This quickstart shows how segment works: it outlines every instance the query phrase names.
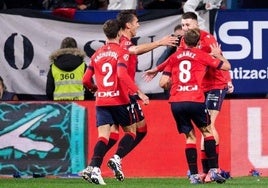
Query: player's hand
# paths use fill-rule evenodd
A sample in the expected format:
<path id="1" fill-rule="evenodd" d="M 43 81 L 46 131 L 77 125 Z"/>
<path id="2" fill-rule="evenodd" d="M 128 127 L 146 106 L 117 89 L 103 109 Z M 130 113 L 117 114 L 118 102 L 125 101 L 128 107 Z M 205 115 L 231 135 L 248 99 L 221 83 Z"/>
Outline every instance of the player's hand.
<path id="1" fill-rule="evenodd" d="M 137 95 L 138 93 L 139 98 L 142 100 L 144 105 L 148 105 L 149 103 L 149 97 L 139 90 L 138 89 Z"/>
<path id="2" fill-rule="evenodd" d="M 98 89 L 96 85 L 94 83 L 90 89 L 90 92 L 95 93 L 97 90 Z"/>
<path id="3" fill-rule="evenodd" d="M 227 93 L 230 94 L 228 93 L 233 93 L 234 89 L 234 87 L 232 83 L 233 82 L 228 82 L 227 86 L 228 88 Z"/>
<path id="4" fill-rule="evenodd" d="M 79 5 L 77 7 L 78 10 L 86 10 L 87 9 L 87 5 L 83 4 Z"/>
<path id="5" fill-rule="evenodd" d="M 168 35 L 164 37 L 158 41 L 160 46 L 177 46 L 177 45 L 179 41 L 178 37 L 170 35 Z"/>
<path id="6" fill-rule="evenodd" d="M 169 76 L 165 75 L 162 75 L 159 82 L 159 86 L 164 89 L 167 90 L 169 90 L 171 88 L 172 82 L 172 81 Z"/>
<path id="7" fill-rule="evenodd" d="M 217 58 L 222 56 L 221 46 L 217 43 L 212 44 L 210 45 L 211 51 L 210 55 L 211 55 Z"/>
<path id="8" fill-rule="evenodd" d="M 157 74 L 158 72 L 157 68 L 155 68 L 145 71 L 143 75 L 142 74 L 143 79 L 147 82 L 151 81 Z"/>

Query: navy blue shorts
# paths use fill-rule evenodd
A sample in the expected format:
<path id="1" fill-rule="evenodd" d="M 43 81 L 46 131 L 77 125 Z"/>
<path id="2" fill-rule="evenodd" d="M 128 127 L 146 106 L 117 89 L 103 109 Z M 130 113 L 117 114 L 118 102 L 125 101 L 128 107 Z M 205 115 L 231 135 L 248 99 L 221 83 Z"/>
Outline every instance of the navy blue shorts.
<path id="1" fill-rule="evenodd" d="M 137 100 L 137 97 L 139 96 L 131 95 L 129 97 L 130 99 L 132 112 L 135 114 L 135 118 L 136 122 L 139 122 L 143 120 L 144 119 L 144 115 L 142 109 Z"/>
<path id="2" fill-rule="evenodd" d="M 220 111 L 222 106 L 223 101 L 227 92 L 227 88 L 225 89 L 217 89 L 211 90 L 205 93 L 206 99 L 206 105 L 209 110 L 215 110 Z"/>
<path id="3" fill-rule="evenodd" d="M 177 129 L 179 133 L 183 133 L 188 134 L 194 127 L 193 122 L 192 124 L 192 120 L 197 127 L 201 127 L 208 126 L 210 123 L 210 117 L 207 109 L 205 103 L 189 102 L 173 102 L 172 101 L 171 106 L 172 113 L 177 125 Z"/>
<path id="4" fill-rule="evenodd" d="M 123 127 L 131 125 L 134 123 L 135 123 L 135 117 L 131 110 L 130 104 L 126 104 L 128 105 L 109 106 L 98 106 L 96 107 L 96 111 L 97 127 L 101 125 L 109 124 L 111 125 L 113 124 L 123 126 Z"/>

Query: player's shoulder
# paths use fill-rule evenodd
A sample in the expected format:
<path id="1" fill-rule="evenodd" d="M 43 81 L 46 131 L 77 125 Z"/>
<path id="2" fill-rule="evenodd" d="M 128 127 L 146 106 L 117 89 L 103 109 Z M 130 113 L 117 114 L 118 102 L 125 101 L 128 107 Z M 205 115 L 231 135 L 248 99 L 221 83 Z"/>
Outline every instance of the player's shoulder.
<path id="1" fill-rule="evenodd" d="M 200 36 L 201 40 L 215 40 L 216 42 L 216 38 L 210 33 L 204 30 L 200 30 Z"/>
<path id="2" fill-rule="evenodd" d="M 195 56 L 195 59 L 201 59 L 201 60 L 207 57 L 208 56 L 210 55 L 205 51 L 196 47 L 192 48 L 191 47 L 191 52 L 195 54 L 194 58 Z"/>
<path id="3" fill-rule="evenodd" d="M 133 44 L 131 40 L 126 37 L 122 36 L 120 39 L 120 45 L 123 46 L 132 46 Z"/>
<path id="4" fill-rule="evenodd" d="M 122 56 L 126 54 L 129 54 L 129 51 L 125 48 L 124 48 L 121 46 L 119 46 L 116 51 L 120 57 L 121 54 Z"/>

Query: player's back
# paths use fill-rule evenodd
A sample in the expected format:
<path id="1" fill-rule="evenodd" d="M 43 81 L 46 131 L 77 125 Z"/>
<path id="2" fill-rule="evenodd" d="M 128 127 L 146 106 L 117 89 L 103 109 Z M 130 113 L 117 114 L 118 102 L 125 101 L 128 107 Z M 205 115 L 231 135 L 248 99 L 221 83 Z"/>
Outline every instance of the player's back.
<path id="1" fill-rule="evenodd" d="M 205 99 L 202 87 L 202 81 L 206 71 L 207 66 L 217 67 L 220 63 L 218 59 L 213 59 L 210 55 L 196 48 L 185 49 L 181 48 L 169 58 L 170 63 L 164 71 L 170 71 L 171 74 L 172 84 L 170 95 L 170 101 L 183 101 L 204 102 Z"/>
<path id="2" fill-rule="evenodd" d="M 91 64 L 94 68 L 95 80 L 98 89 L 96 93 L 96 106 L 106 106 L 126 104 L 129 103 L 129 98 L 127 92 L 128 89 L 118 80 L 117 71 L 117 65 L 119 57 L 123 54 L 121 54 L 122 49 L 120 48 L 119 44 L 113 43 L 108 43 L 96 51 L 91 58 Z"/>
<path id="3" fill-rule="evenodd" d="M 227 82 L 231 79 L 230 77 L 230 73 L 225 71 L 221 70 L 211 67 L 210 66 L 204 77 L 203 82 L 202 84 L 205 92 L 212 89 L 222 89 L 226 87 L 227 86 Z M 211 53 L 211 49 L 210 45 L 214 44 L 218 43 L 217 42 L 214 36 L 207 32 L 203 30 L 200 30 L 200 36 L 199 49 L 207 53 Z M 183 39 L 180 45 L 181 47 L 185 47 L 186 45 Z"/>

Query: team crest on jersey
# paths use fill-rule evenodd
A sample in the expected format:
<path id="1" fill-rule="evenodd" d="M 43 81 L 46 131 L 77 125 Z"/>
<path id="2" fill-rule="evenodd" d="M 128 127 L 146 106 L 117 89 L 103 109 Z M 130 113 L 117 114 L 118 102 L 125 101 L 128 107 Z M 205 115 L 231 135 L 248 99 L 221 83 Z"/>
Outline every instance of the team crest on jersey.
<path id="1" fill-rule="evenodd" d="M 130 41 L 125 41 L 125 45 L 129 46 L 130 45 L 133 43 Z"/>
<path id="2" fill-rule="evenodd" d="M 127 54 L 126 53 L 123 57 L 124 60 L 127 61 L 129 60 L 129 55 Z"/>

